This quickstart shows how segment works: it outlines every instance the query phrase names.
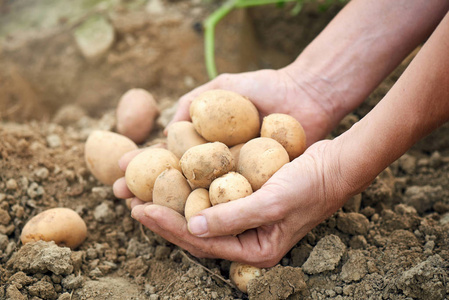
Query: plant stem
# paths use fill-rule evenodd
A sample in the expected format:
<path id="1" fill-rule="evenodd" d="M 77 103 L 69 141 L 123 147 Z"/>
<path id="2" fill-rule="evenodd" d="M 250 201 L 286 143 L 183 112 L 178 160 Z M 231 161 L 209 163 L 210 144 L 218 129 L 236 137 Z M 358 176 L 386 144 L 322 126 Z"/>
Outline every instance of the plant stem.
<path id="1" fill-rule="evenodd" d="M 218 73 L 216 68 L 215 61 L 214 49 L 215 29 L 216 24 L 234 8 L 236 0 L 229 0 L 223 5 L 209 16 L 204 23 L 205 53 L 205 58 L 206 66 L 209 78 L 212 79 L 216 77 Z"/>
<path id="2" fill-rule="evenodd" d="M 203 23 L 204 27 L 204 40 L 205 38 L 204 46 L 205 60 L 207 72 L 210 79 L 215 78 L 218 74 L 215 62 L 215 28 L 218 22 L 228 14 L 232 9 L 237 8 L 243 8 L 247 7 L 271 4 L 290 2 L 299 1 L 297 0 L 228 0 L 219 8 L 210 15 Z"/>

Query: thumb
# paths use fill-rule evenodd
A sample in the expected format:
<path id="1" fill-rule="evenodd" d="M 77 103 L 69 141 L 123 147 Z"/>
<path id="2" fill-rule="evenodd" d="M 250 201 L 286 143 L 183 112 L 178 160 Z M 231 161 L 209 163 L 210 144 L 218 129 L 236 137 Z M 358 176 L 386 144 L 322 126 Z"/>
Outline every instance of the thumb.
<path id="1" fill-rule="evenodd" d="M 261 226 L 275 223 L 281 220 L 286 212 L 286 208 L 282 204 L 277 194 L 261 189 L 246 197 L 214 206 L 204 210 L 189 219 L 188 226 L 190 233 L 199 237 L 210 237 L 239 234 L 248 229 L 256 228 Z"/>

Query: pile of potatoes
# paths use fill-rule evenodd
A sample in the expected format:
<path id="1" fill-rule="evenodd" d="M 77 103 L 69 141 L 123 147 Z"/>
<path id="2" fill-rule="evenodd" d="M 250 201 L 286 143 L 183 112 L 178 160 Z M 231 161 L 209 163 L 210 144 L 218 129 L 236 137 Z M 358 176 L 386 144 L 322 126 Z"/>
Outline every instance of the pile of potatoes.
<path id="1" fill-rule="evenodd" d="M 193 100 L 190 107 L 191 122 L 185 121 L 178 122 L 168 126 L 167 149 L 157 148 L 150 148 L 137 155 L 129 164 L 126 170 L 125 177 L 128 188 L 141 200 L 167 206 L 186 216 L 187 219 L 205 208 L 245 197 L 257 190 L 281 167 L 304 152 L 306 145 L 304 132 L 299 122 L 292 117 L 282 114 L 273 114 L 264 118 L 261 127 L 258 110 L 250 100 L 234 92 L 222 90 L 211 90 L 203 93 Z"/>
<path id="2" fill-rule="evenodd" d="M 88 138 L 85 148 L 85 158 L 87 166 L 94 176 L 103 183 L 111 185 L 116 179 L 124 176 L 128 187 L 134 195 L 144 201 L 166 206 L 185 216 L 187 220 L 203 209 L 245 197 L 260 189 L 269 178 L 285 164 L 302 154 L 306 147 L 305 133 L 300 123 L 291 116 L 283 114 L 273 114 L 266 116 L 261 124 L 258 110 L 250 100 L 234 92 L 223 90 L 211 90 L 203 93 L 193 100 L 190 107 L 191 122 L 187 121 L 175 122 L 168 127 L 167 148 L 148 148 L 134 157 L 128 165 L 125 173 L 118 168 L 117 160 L 125 153 L 138 148 L 134 141 L 141 141 L 142 137 L 133 140 L 129 125 L 124 131 L 128 136 L 111 132 L 95 131 Z M 242 291 L 246 292 L 246 283 L 238 284 L 238 276 L 230 277 Z M 152 112 L 150 116 L 154 119 L 158 112 Z M 243 273 L 233 271 L 230 275 Z"/>

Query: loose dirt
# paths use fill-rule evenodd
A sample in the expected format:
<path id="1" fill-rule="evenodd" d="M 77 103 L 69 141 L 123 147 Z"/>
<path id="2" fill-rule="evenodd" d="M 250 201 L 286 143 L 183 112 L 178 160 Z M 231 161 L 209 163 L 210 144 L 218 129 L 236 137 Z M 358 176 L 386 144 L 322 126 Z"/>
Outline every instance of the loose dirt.
<path id="1" fill-rule="evenodd" d="M 246 296 L 228 282 L 230 261 L 197 259 L 149 231 L 132 219 L 124 201 L 114 197 L 111 188 L 98 182 L 87 170 L 83 157 L 84 141 L 93 129 L 115 130 L 114 108 L 120 96 L 129 88 L 142 86 L 154 94 L 163 112 L 152 135 L 142 147 L 164 139 L 162 130 L 174 112 L 173 106 L 179 96 L 207 80 L 202 55 L 201 20 L 216 7 L 213 3 L 174 1 L 152 1 L 142 10 L 142 1 L 124 1 L 109 7 L 95 6 L 87 12 L 105 14 L 116 34 L 114 42 L 100 61 L 87 61 L 75 44 L 72 33 L 87 15 L 59 17 L 55 26 L 2 33 L 0 55 L 0 299 L 305 299 L 446 299 L 449 294 L 449 189 L 449 126 L 443 127 L 419 143 L 379 175 L 367 190 L 351 199 L 344 207 L 305 236 L 274 268 L 264 270 L 264 275 L 250 283 Z M 217 35 L 217 60 L 220 71 L 236 72 L 266 67 L 279 67 L 292 60 L 335 14 L 341 6 L 332 6 L 324 14 L 311 4 L 295 17 L 290 17 L 288 6 L 273 13 L 273 8 L 260 8 L 235 12 L 221 23 Z M 39 242 L 22 245 L 19 238 L 24 224 L 36 214 L 53 207 L 68 207 L 79 213 L 88 226 L 88 239 L 76 250 L 57 246 L 52 242 Z M 338 136 L 367 113 L 385 95 L 409 62 L 409 58 L 353 113 L 346 117 L 331 136 Z M 0 0 L 0 27 L 25 10 L 27 5 Z M 264 49 L 252 54 L 247 49 Z"/>

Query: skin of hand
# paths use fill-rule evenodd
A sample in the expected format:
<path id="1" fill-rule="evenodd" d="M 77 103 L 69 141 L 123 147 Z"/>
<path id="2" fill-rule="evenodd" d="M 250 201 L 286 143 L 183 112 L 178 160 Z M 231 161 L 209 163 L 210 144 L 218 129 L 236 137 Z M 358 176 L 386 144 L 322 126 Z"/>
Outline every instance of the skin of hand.
<path id="1" fill-rule="evenodd" d="M 299 120 L 306 133 L 308 146 L 313 143 L 325 137 L 338 123 L 342 114 L 336 113 L 333 103 L 342 102 L 332 91 L 332 87 L 318 77 L 314 77 L 305 71 L 293 73 L 292 65 L 279 70 L 266 70 L 237 74 L 222 74 L 215 79 L 197 88 L 180 98 L 177 111 L 171 123 L 190 119 L 189 110 L 190 104 L 195 97 L 205 91 L 212 89 L 223 89 L 230 90 L 249 98 L 256 106 L 262 118 L 270 113 L 281 113 L 288 114 Z M 311 86 L 321 86 L 321 90 Z M 299 74 L 303 77 L 298 78 Z"/>
<path id="2" fill-rule="evenodd" d="M 188 225 L 183 216 L 168 208 L 149 203 L 143 204 L 137 199 L 133 201 L 132 216 L 151 230 L 173 243 L 187 250 L 198 257 L 221 258 L 242 262 L 261 267 L 269 267 L 277 263 L 290 248 L 309 231 L 343 205 L 349 197 L 361 191 L 387 166 L 401 155 L 419 139 L 449 119 L 449 104 L 447 100 L 449 96 L 449 59 L 446 54 L 449 44 L 449 16 L 447 15 L 417 56 L 392 89 L 380 103 L 366 117 L 341 136 L 331 141 L 321 141 L 311 145 L 303 155 L 281 168 L 262 188 L 246 198 L 240 199 L 204 210 L 192 218 Z M 114 186 L 115 195 L 132 196 L 120 180 Z M 127 159 L 132 159 L 132 154 L 122 160 L 120 166 L 126 169 Z M 179 120 L 185 118 L 180 111 Z"/>

